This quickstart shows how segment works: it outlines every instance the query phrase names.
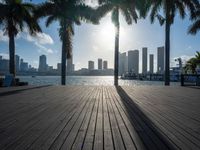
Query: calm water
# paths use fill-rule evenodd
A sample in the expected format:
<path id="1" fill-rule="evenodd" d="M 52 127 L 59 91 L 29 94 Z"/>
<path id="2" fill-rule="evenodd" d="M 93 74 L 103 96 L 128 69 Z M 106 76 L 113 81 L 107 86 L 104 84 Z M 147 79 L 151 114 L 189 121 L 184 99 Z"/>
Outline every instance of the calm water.
<path id="1" fill-rule="evenodd" d="M 67 75 L 66 80 L 67 85 L 113 85 L 114 81 L 114 80 L 113 76 L 68 76 Z M 60 85 L 60 76 L 38 76 L 34 77 L 28 76 L 20 76 L 17 78 L 20 78 L 20 81 L 28 82 L 30 86 L 31 85 Z M 119 85 L 135 86 L 142 85 L 163 85 L 163 82 L 155 81 L 146 81 L 128 80 L 123 80 L 119 79 Z M 179 83 L 172 83 L 172 85 L 179 85 Z"/>

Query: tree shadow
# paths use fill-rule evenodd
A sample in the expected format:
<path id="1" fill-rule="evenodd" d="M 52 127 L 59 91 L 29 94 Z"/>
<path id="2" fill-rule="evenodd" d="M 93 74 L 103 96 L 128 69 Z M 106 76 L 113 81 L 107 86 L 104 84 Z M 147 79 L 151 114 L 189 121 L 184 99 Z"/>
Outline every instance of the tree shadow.
<path id="1" fill-rule="evenodd" d="M 124 111 L 129 119 L 136 132 L 146 148 L 146 149 L 155 150 L 153 149 L 166 150 L 166 149 L 171 150 L 180 149 L 176 144 L 165 135 L 164 134 L 148 117 L 141 109 L 124 90 L 122 87 L 118 86 L 116 86 L 116 89 L 121 99 L 121 101 L 124 107 Z"/>
<path id="2" fill-rule="evenodd" d="M 52 85 L 45 85 L 43 86 L 39 86 L 28 88 L 15 90 L 9 91 L 4 92 L 0 93 L 0 97 L 7 96 L 20 93 L 21 92 L 29 90 L 38 89 L 50 86 Z"/>

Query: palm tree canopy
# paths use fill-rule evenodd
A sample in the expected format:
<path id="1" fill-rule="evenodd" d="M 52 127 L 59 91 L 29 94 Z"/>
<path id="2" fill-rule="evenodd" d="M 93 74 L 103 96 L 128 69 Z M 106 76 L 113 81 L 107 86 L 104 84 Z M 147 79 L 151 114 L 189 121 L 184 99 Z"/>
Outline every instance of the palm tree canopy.
<path id="1" fill-rule="evenodd" d="M 116 24 L 116 19 L 118 9 L 124 17 L 127 23 L 127 24 L 131 24 L 134 22 L 132 21 L 137 22 L 138 18 L 141 17 L 145 17 L 148 8 L 146 4 L 149 4 L 145 2 L 147 1 L 145 0 L 99 0 L 99 5 L 100 5 L 98 9 L 97 8 L 97 13 L 99 17 L 100 18 L 104 16 L 108 13 L 111 12 L 111 18 L 113 23 Z"/>
<path id="2" fill-rule="evenodd" d="M 2 29 L 6 32 L 5 33 L 9 35 L 14 34 L 15 36 L 24 29 L 25 25 L 29 30 L 30 34 L 34 34 L 37 32 L 41 32 L 41 29 L 37 22 L 37 21 L 33 16 L 33 11 L 35 10 L 35 6 L 29 3 L 23 3 L 22 0 L 3 0 L 3 1 L 0 5 L 0 17 L 1 23 L 2 23 L 4 28 Z"/>
<path id="3" fill-rule="evenodd" d="M 195 35 L 200 29 L 200 8 L 199 6 L 198 10 L 197 10 L 192 18 L 192 20 L 194 20 L 194 22 L 192 23 L 193 24 L 189 26 L 188 33 Z"/>
<path id="4" fill-rule="evenodd" d="M 66 35 L 69 37 L 65 37 L 67 41 L 67 45 L 66 45 L 68 50 L 67 53 L 67 58 L 69 58 L 71 57 L 72 49 L 72 37 L 74 34 L 74 26 L 76 25 L 80 25 L 81 23 L 81 21 L 90 22 L 98 25 L 99 21 L 95 16 L 94 9 L 86 5 L 80 0 L 48 0 L 48 1 L 41 4 L 40 4 L 35 12 L 36 19 L 37 18 L 48 16 L 46 23 L 46 26 L 49 26 L 52 22 L 57 21 L 60 23 L 59 35 L 61 40 L 63 40 L 63 33 L 65 32 L 69 33 Z M 64 25 L 65 23 L 65 27 Z"/>
<path id="5" fill-rule="evenodd" d="M 165 18 L 165 20 L 167 19 L 170 24 L 173 24 L 176 13 L 178 12 L 181 18 L 184 18 L 186 15 L 186 10 L 189 10 L 190 14 L 191 19 L 192 18 L 195 16 L 195 12 L 196 10 L 199 6 L 199 1 L 197 0 L 149 0 L 149 2 L 151 5 L 150 19 L 152 23 L 154 22 L 155 18 L 158 18 L 159 21 L 160 17 L 160 13 L 159 15 L 161 9 L 162 9 L 164 14 L 167 14 L 167 18 Z M 161 19 L 163 19 L 162 17 Z"/>
<path id="6" fill-rule="evenodd" d="M 200 62 L 200 52 L 197 51 L 195 57 L 192 58 L 188 60 L 184 68 L 185 68 L 186 71 L 191 70 L 194 74 L 195 72 L 195 70 L 198 64 L 199 66 Z"/>

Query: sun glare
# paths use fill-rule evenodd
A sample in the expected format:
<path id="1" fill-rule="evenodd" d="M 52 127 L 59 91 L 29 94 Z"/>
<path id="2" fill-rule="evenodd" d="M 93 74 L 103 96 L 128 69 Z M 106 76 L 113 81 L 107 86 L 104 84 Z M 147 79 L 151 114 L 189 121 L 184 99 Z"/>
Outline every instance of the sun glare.
<path id="1" fill-rule="evenodd" d="M 100 35 L 101 33 L 101 38 L 103 38 L 105 40 L 110 40 L 114 39 L 115 33 L 115 29 L 113 24 L 109 23 L 106 24 L 102 26 L 104 27 L 101 29 Z"/>

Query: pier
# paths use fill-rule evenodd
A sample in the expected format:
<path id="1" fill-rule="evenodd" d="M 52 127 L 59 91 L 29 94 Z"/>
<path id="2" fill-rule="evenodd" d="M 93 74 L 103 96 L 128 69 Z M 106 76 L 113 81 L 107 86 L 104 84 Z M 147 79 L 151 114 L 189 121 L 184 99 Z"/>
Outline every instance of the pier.
<path id="1" fill-rule="evenodd" d="M 124 86 L 120 87 L 108 86 L 44 86 L 40 87 L 34 86 L 26 86 L 22 87 L 0 88 L 0 150 L 7 150 L 61 150 L 63 149 L 68 150 L 72 149 L 77 150 L 152 150 L 163 150 L 168 149 L 173 150 L 177 149 L 190 150 L 200 150 L 200 89 L 197 87 L 186 87 L 174 86 L 170 87 L 158 86 L 139 86 L 135 87 Z"/>

